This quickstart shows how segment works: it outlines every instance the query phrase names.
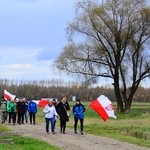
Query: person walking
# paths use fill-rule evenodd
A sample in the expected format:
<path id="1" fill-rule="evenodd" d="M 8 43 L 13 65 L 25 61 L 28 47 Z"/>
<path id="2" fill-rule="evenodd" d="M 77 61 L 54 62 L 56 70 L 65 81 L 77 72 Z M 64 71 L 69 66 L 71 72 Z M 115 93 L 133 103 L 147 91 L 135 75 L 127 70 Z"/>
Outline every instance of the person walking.
<path id="1" fill-rule="evenodd" d="M 26 98 L 23 98 L 23 100 L 25 103 L 26 108 L 25 106 L 25 111 L 24 118 L 26 123 L 28 123 L 28 103 Z"/>
<path id="2" fill-rule="evenodd" d="M 16 106 L 13 99 L 9 100 L 7 100 L 6 106 L 9 117 L 8 120 L 9 126 L 11 123 L 11 119 L 13 123 L 14 126 L 15 124 L 16 119 L 15 121 L 16 110 Z"/>
<path id="3" fill-rule="evenodd" d="M 35 121 L 37 110 L 37 104 L 32 100 L 30 100 L 28 104 L 28 109 L 30 121 L 30 125 L 31 124 L 33 123 L 35 126 Z"/>
<path id="4" fill-rule="evenodd" d="M 67 121 L 69 121 L 69 114 L 68 113 L 70 109 L 69 103 L 67 101 L 66 96 L 64 96 L 60 99 L 62 100 L 58 103 L 57 108 L 58 113 L 60 120 L 60 133 L 61 133 L 65 134 L 66 124 Z"/>
<path id="5" fill-rule="evenodd" d="M 7 121 L 7 117 L 6 104 L 6 100 L 2 97 L 0 101 L 0 120 L 2 124 L 5 123 L 6 119 Z"/>
<path id="6" fill-rule="evenodd" d="M 56 111 L 55 106 L 53 104 L 53 100 L 50 99 L 48 104 L 44 107 L 43 111 L 45 114 L 46 127 L 46 131 L 48 135 L 49 133 L 49 121 L 51 124 L 51 131 L 54 135 L 55 134 L 55 130 L 54 132 L 55 126 L 55 117 L 58 117 L 58 115 Z"/>
<path id="7" fill-rule="evenodd" d="M 73 107 L 74 122 L 74 131 L 76 135 L 77 133 L 77 128 L 78 120 L 80 120 L 80 133 L 83 134 L 83 129 L 84 115 L 85 109 L 84 104 L 83 106 L 78 98 L 76 101 L 76 103 Z"/>
<path id="8" fill-rule="evenodd" d="M 21 98 L 17 104 L 18 118 L 18 122 L 19 126 L 20 124 L 24 124 L 24 117 L 26 109 L 26 104 L 22 98 Z"/>

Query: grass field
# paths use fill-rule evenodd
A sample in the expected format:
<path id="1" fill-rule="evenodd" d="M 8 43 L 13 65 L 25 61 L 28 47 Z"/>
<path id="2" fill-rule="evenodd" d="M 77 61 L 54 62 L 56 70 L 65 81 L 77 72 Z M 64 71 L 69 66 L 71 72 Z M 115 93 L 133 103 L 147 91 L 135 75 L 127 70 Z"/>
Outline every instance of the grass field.
<path id="1" fill-rule="evenodd" d="M 116 113 L 117 119 L 113 119 L 109 118 L 105 123 L 101 118 L 94 110 L 89 107 L 88 106 L 89 103 L 82 103 L 84 104 L 86 108 L 84 126 L 84 131 L 87 133 L 93 134 L 95 135 L 108 137 L 127 142 L 143 146 L 150 147 L 150 103 L 134 103 L 132 106 L 130 113 L 126 114 L 118 113 Z M 43 122 L 44 122 L 44 113 L 43 115 L 42 110 L 40 107 L 38 114 L 38 121 Z M 74 120 L 73 121 L 73 116 L 71 113 L 70 120 L 67 124 L 68 128 L 73 128 Z M 71 112 L 72 110 L 73 102 L 70 103 L 71 108 Z M 57 125 L 59 125 L 59 121 L 57 121 Z"/>
<path id="2" fill-rule="evenodd" d="M 9 134 L 5 134 L 2 136 L 0 136 L 0 150 L 59 150 L 58 148 L 50 145 L 45 142 L 31 138 L 23 137 L 17 136 L 19 135 Z"/>
<path id="3" fill-rule="evenodd" d="M 116 114 L 117 118 L 116 120 L 114 119 L 110 119 L 106 122 L 103 122 L 99 117 L 95 116 L 95 112 L 88 108 L 86 114 L 88 118 L 87 121 L 85 118 L 85 131 L 92 134 L 110 137 L 113 138 L 123 141 L 125 141 L 136 144 L 144 146 L 150 147 L 150 121 L 149 117 L 150 113 L 150 106 L 148 110 L 148 108 L 143 109 L 137 108 L 132 108 L 130 114 Z M 90 114 L 94 117 L 90 118 L 89 119 Z"/>

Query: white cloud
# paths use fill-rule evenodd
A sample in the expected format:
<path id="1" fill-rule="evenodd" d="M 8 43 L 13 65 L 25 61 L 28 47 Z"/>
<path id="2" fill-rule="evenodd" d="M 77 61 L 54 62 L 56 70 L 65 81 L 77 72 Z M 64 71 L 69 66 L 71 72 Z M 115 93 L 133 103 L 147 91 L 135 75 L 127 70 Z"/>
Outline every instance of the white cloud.
<path id="1" fill-rule="evenodd" d="M 16 63 L 17 65 L 18 61 L 20 63 L 25 63 L 34 61 L 34 59 L 35 59 L 38 52 L 42 50 L 41 49 L 28 47 L 7 46 L 0 46 L 1 60 L 0 59 L 1 63 L 4 63 L 9 64 Z"/>
<path id="2" fill-rule="evenodd" d="M 6 65 L 6 69 L 17 70 L 21 70 L 24 69 L 22 70 L 30 69 L 34 66 L 30 64 L 8 64 L 10 65 Z"/>
<path id="3" fill-rule="evenodd" d="M 15 79 L 26 79 L 24 80 L 31 79 L 45 79 L 50 77 L 48 76 L 51 76 L 49 67 L 52 63 L 53 62 L 49 60 L 45 61 L 40 61 L 36 59 L 37 54 L 42 50 L 40 49 L 30 48 L 12 47 L 8 47 L 0 46 L 1 59 L 0 60 L 0 67 L 2 71 L 0 73 L 0 78 Z"/>

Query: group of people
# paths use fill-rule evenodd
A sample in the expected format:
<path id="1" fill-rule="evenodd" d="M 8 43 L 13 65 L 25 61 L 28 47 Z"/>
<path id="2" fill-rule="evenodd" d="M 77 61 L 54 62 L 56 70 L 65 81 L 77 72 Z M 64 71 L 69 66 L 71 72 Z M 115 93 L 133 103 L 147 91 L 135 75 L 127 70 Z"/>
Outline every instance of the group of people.
<path id="1" fill-rule="evenodd" d="M 27 101 L 26 98 L 17 99 L 13 100 L 5 100 L 3 97 L 0 101 L 0 119 L 1 123 L 5 123 L 7 119 L 9 124 L 13 123 L 11 124 L 15 125 L 17 122 L 20 126 L 20 124 L 24 124 L 24 122 L 28 122 L 27 112 L 29 115 L 30 124 L 35 124 L 35 118 L 37 111 L 37 104 L 32 100 Z M 69 120 L 70 114 L 70 106 L 67 100 L 66 96 L 62 96 L 60 102 L 56 102 L 56 99 L 51 99 L 49 100 L 47 105 L 44 107 L 43 112 L 45 113 L 46 133 L 49 134 L 50 130 L 52 134 L 55 134 L 55 127 L 57 118 L 59 118 L 60 122 L 60 133 L 66 134 L 65 133 L 66 128 L 66 124 Z M 85 108 L 83 104 L 82 105 L 79 99 L 78 100 L 77 98 L 76 103 L 73 107 L 72 112 L 74 116 L 74 133 L 77 134 L 77 129 L 78 119 L 80 122 L 80 133 L 83 134 L 83 128 L 84 116 Z M 51 126 L 51 130 L 50 128 Z"/>
<path id="2" fill-rule="evenodd" d="M 20 125 L 28 122 L 28 116 L 27 114 L 29 113 L 30 124 L 35 124 L 35 116 L 37 112 L 37 107 L 36 103 L 31 100 L 28 103 L 26 99 L 27 98 L 21 98 L 17 99 L 15 98 L 14 100 L 10 99 L 11 100 L 6 100 L 2 97 L 0 101 L 0 120 L 2 124 L 6 122 L 8 119 L 9 126 L 12 123 L 14 126 L 17 122 Z"/>
<path id="3" fill-rule="evenodd" d="M 55 129 L 56 119 L 59 118 L 60 120 L 60 133 L 61 133 L 65 134 L 66 126 L 66 122 L 70 121 L 69 120 L 70 114 L 70 106 L 66 98 L 66 96 L 63 96 L 58 104 L 57 102 L 56 104 L 55 100 L 49 100 L 49 103 L 44 107 L 43 112 L 45 113 L 46 131 L 49 135 L 49 122 L 51 125 L 51 131 L 54 135 L 55 133 Z M 77 128 L 78 120 L 80 120 L 80 133 L 83 134 L 83 128 L 84 116 L 85 108 L 83 104 L 82 105 L 79 99 L 78 100 L 77 98 L 76 103 L 73 107 L 72 112 L 74 116 L 74 131 L 76 135 L 77 133 Z"/>

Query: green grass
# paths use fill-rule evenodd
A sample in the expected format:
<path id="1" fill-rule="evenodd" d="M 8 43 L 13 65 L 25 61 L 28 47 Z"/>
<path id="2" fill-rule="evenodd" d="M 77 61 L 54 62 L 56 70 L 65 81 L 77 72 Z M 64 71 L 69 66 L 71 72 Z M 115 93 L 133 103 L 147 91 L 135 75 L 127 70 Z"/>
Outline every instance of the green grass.
<path id="1" fill-rule="evenodd" d="M 11 131 L 10 130 L 9 128 L 5 126 L 5 123 L 4 125 L 0 125 L 0 150 L 11 150 L 9 149 L 14 150 L 58 150 L 60 149 L 56 147 L 48 144 L 48 143 L 35 139 L 26 137 L 22 137 L 22 136 L 15 135 L 7 131 Z"/>
<path id="2" fill-rule="evenodd" d="M 118 113 L 116 113 L 117 119 L 109 119 L 105 122 L 102 121 L 96 113 L 92 109 L 88 108 L 85 114 L 86 115 L 85 122 L 85 130 L 88 134 L 89 133 L 96 135 L 99 135 L 107 137 L 110 137 L 119 140 L 135 144 L 143 146 L 150 147 L 150 116 L 150 104 L 141 105 L 139 104 L 133 104 L 130 113 L 126 114 Z M 92 118 L 89 117 L 92 116 Z M 86 119 L 87 117 L 87 121 Z"/>
<path id="3" fill-rule="evenodd" d="M 115 125 L 112 125 L 112 126 L 108 124 L 98 124 L 94 123 L 96 124 L 90 124 L 85 126 L 85 131 L 91 134 L 97 135 L 100 136 L 108 137 L 123 141 L 139 145 L 143 146 L 150 147 L 150 139 L 149 139 L 147 134 L 145 133 L 147 132 L 143 132 L 140 128 L 131 126 L 132 127 L 126 126 L 119 125 L 121 126 L 117 125 L 119 124 Z"/>
<path id="4" fill-rule="evenodd" d="M 9 134 L 5 134 L 0 136 L 0 149 L 3 150 L 11 150 L 9 149 L 14 150 L 59 150 L 58 148 L 50 145 L 45 142 L 31 138 L 23 137 L 17 135 Z"/>
<path id="5" fill-rule="evenodd" d="M 11 130 L 4 125 L 0 125 L 0 133 L 8 131 L 9 131 Z"/>

